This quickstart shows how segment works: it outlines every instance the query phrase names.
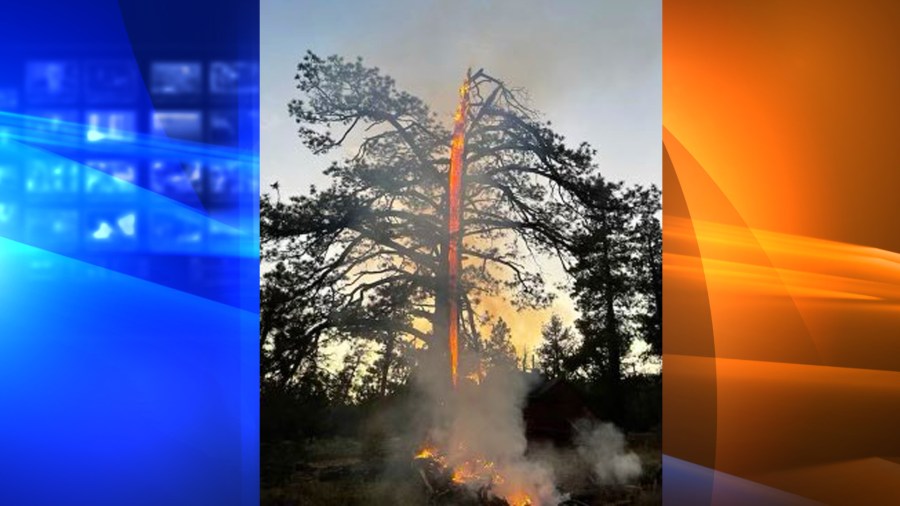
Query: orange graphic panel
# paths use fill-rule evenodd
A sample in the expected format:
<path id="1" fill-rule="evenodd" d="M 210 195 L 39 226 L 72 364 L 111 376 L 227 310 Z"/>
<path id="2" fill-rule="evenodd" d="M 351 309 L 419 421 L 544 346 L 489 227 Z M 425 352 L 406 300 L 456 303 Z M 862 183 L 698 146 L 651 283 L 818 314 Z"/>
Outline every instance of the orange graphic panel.
<path id="1" fill-rule="evenodd" d="M 900 171 L 896 167 L 896 118 L 900 117 L 900 73 L 893 54 L 900 46 L 900 4 L 813 2 L 668 2 L 664 3 L 663 41 L 664 207 L 664 450 L 666 455 L 826 504 L 900 504 L 900 228 Z M 707 497 L 712 504 L 734 504 L 735 498 L 713 487 Z"/>

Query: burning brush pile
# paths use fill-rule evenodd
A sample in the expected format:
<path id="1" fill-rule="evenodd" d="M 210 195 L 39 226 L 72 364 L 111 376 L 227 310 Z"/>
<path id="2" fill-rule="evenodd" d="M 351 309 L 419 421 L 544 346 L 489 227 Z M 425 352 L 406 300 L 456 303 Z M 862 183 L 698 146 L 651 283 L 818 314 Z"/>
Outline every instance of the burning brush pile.
<path id="1" fill-rule="evenodd" d="M 413 459 L 436 504 L 486 504 L 533 505 L 558 504 L 563 498 L 554 490 L 552 470 L 538 463 L 528 461 L 525 457 L 527 444 L 522 416 L 522 410 L 527 390 L 524 377 L 519 371 L 495 371 L 481 383 L 464 379 L 450 396 L 434 406 L 435 415 L 433 425 L 426 442 Z"/>
<path id="2" fill-rule="evenodd" d="M 453 465 L 449 464 L 446 455 L 438 454 L 436 449 L 424 448 L 414 459 L 421 464 L 419 471 L 426 486 L 434 501 L 440 503 L 444 497 L 456 503 L 465 502 L 474 504 L 522 506 L 534 504 L 528 494 L 523 491 L 513 491 L 501 497 L 506 481 L 499 473 L 494 462 L 476 458 Z"/>
<path id="3" fill-rule="evenodd" d="M 527 440 L 522 413 L 532 378 L 519 370 L 494 370 L 481 383 L 463 379 L 449 397 L 436 402 L 433 407 L 432 429 L 412 460 L 427 489 L 431 504 L 462 505 L 556 506 L 563 504 L 585 504 L 572 498 L 582 497 L 584 490 L 605 491 L 607 498 L 613 489 L 618 496 L 624 494 L 629 484 L 641 476 L 641 463 L 637 455 L 626 450 L 625 437 L 611 425 L 582 420 L 573 429 L 575 436 L 569 445 L 562 447 Z"/>

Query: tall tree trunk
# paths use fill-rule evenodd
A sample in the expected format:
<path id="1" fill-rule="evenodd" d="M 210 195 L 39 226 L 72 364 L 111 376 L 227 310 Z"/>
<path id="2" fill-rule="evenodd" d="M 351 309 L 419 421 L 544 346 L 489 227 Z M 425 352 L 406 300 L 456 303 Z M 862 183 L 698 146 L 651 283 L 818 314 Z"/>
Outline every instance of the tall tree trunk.
<path id="1" fill-rule="evenodd" d="M 435 282 L 435 302 L 432 320 L 432 341 L 429 345 L 429 363 L 424 365 L 430 370 L 439 372 L 442 379 L 441 384 L 445 386 L 448 393 L 452 390 L 452 386 L 450 369 L 449 340 L 449 320 L 450 316 L 449 305 L 449 268 L 446 250 L 446 246 L 442 245 L 439 249 L 440 260 L 439 269 Z"/>
<path id="2" fill-rule="evenodd" d="M 620 424 L 623 416 L 623 405 L 621 391 L 622 341 L 619 331 L 615 307 L 616 290 L 611 266 L 610 241 L 611 230 L 606 229 L 604 233 L 603 251 L 604 259 L 604 275 L 606 279 L 606 288 L 604 292 L 605 318 L 605 328 L 607 348 L 609 352 L 606 375 L 609 388 L 610 400 L 613 420 Z"/>
<path id="3" fill-rule="evenodd" d="M 388 378 L 391 367 L 393 363 L 393 356 L 395 345 L 395 341 L 396 337 L 393 333 L 389 333 L 386 338 L 385 347 L 384 358 L 380 373 L 379 384 L 379 393 L 382 398 L 386 397 L 387 393 Z"/>

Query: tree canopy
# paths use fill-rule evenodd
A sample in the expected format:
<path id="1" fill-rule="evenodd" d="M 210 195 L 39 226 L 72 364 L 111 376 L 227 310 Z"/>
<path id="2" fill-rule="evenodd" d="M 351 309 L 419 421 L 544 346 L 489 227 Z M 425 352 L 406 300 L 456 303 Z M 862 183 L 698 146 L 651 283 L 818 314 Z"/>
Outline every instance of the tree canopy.
<path id="1" fill-rule="evenodd" d="M 394 80 L 374 68 L 336 56 L 322 58 L 309 52 L 298 66 L 296 81 L 301 97 L 290 102 L 289 111 L 297 123 L 300 139 L 315 153 L 324 153 L 355 140 L 354 152 L 326 170 L 333 183 L 327 188 L 263 205 L 264 258 L 284 270 L 303 272 L 303 286 L 280 295 L 296 305 L 318 293 L 327 293 L 328 326 L 347 329 L 376 302 L 380 290 L 408 294 L 408 311 L 389 320 L 390 331 L 418 341 L 426 348 L 442 347 L 446 293 L 444 289 L 447 191 L 450 133 L 425 102 L 397 88 Z M 460 301 L 463 333 L 469 341 L 477 338 L 479 298 L 504 294 L 519 308 L 544 307 L 552 300 L 536 262 L 550 254 L 569 264 L 575 226 L 585 207 L 584 181 L 597 175 L 592 149 L 584 143 L 572 148 L 523 101 L 519 92 L 480 69 L 472 75 L 465 161 L 463 264 Z"/>
<path id="2" fill-rule="evenodd" d="M 332 56 L 324 58 L 309 52 L 298 65 L 295 81 L 299 96 L 288 104 L 301 141 L 315 154 L 336 153 L 343 155 L 325 170 L 331 184 L 286 199 L 263 197 L 261 207 L 262 258 L 266 265 L 261 291 L 261 344 L 263 385 L 284 388 L 314 375 L 321 384 L 337 385 L 341 370 L 368 375 L 367 395 L 386 395 L 412 373 L 412 362 L 446 354 L 448 175 L 451 134 L 443 119 L 422 100 L 398 88 L 393 79 L 361 61 Z M 497 338 L 484 340 L 482 327 L 491 320 L 480 303 L 487 297 L 503 297 L 517 308 L 546 308 L 553 299 L 541 267 L 549 259 L 560 262 L 573 281 L 570 285 L 579 310 L 578 337 L 551 321 L 539 353 L 544 370 L 565 377 L 614 378 L 621 376 L 622 357 L 635 337 L 649 342 L 652 353 L 661 353 L 661 242 L 659 191 L 654 187 L 627 187 L 603 178 L 594 160 L 596 152 L 585 143 L 572 145 L 524 99 L 524 93 L 481 69 L 471 74 L 471 99 L 467 120 L 463 209 L 462 272 L 459 295 L 463 345 L 483 356 L 493 347 L 508 355 L 509 331 L 495 325 L 488 334 Z M 322 372 L 321 344 L 330 340 L 363 340 L 378 358 L 366 366 L 355 367 L 352 352 L 340 371 Z"/>

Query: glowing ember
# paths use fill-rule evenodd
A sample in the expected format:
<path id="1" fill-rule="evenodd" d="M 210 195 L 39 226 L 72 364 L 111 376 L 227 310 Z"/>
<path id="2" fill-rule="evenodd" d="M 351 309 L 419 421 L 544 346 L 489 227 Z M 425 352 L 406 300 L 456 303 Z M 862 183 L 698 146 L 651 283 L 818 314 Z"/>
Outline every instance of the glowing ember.
<path id="1" fill-rule="evenodd" d="M 435 456 L 433 450 L 429 448 L 424 448 L 413 458 L 418 459 L 425 459 L 434 458 Z"/>
<path id="2" fill-rule="evenodd" d="M 454 468 L 451 478 L 453 482 L 460 484 L 478 482 L 486 484 L 499 483 L 503 481 L 501 477 L 494 471 L 494 466 L 493 462 L 477 459 L 464 462 Z"/>
<path id="3" fill-rule="evenodd" d="M 532 506 L 533 504 L 529 496 L 523 492 L 517 492 L 504 497 L 504 500 L 511 506 Z"/>
<path id="4" fill-rule="evenodd" d="M 470 470 L 465 467 L 461 467 L 454 470 L 451 478 L 453 482 L 458 483 L 465 483 L 472 480 L 475 476 L 471 472 Z"/>
<path id="5" fill-rule="evenodd" d="M 449 231 L 448 248 L 448 273 L 449 281 L 448 285 L 449 305 L 449 348 L 452 384 L 456 388 L 457 382 L 458 348 L 458 324 L 459 320 L 458 299 L 458 278 L 461 260 L 459 252 L 461 245 L 460 224 L 462 217 L 462 183 L 464 158 L 466 121 L 469 105 L 469 73 L 460 89 L 460 99 L 454 118 L 454 124 L 451 148 L 449 179 L 449 194 L 448 227 Z"/>
<path id="6" fill-rule="evenodd" d="M 441 467 L 445 467 L 446 465 L 445 461 L 446 461 L 445 457 L 439 453 L 436 449 L 432 447 L 426 446 L 421 450 L 414 456 L 414 460 L 424 460 L 433 462 L 437 464 Z"/>

